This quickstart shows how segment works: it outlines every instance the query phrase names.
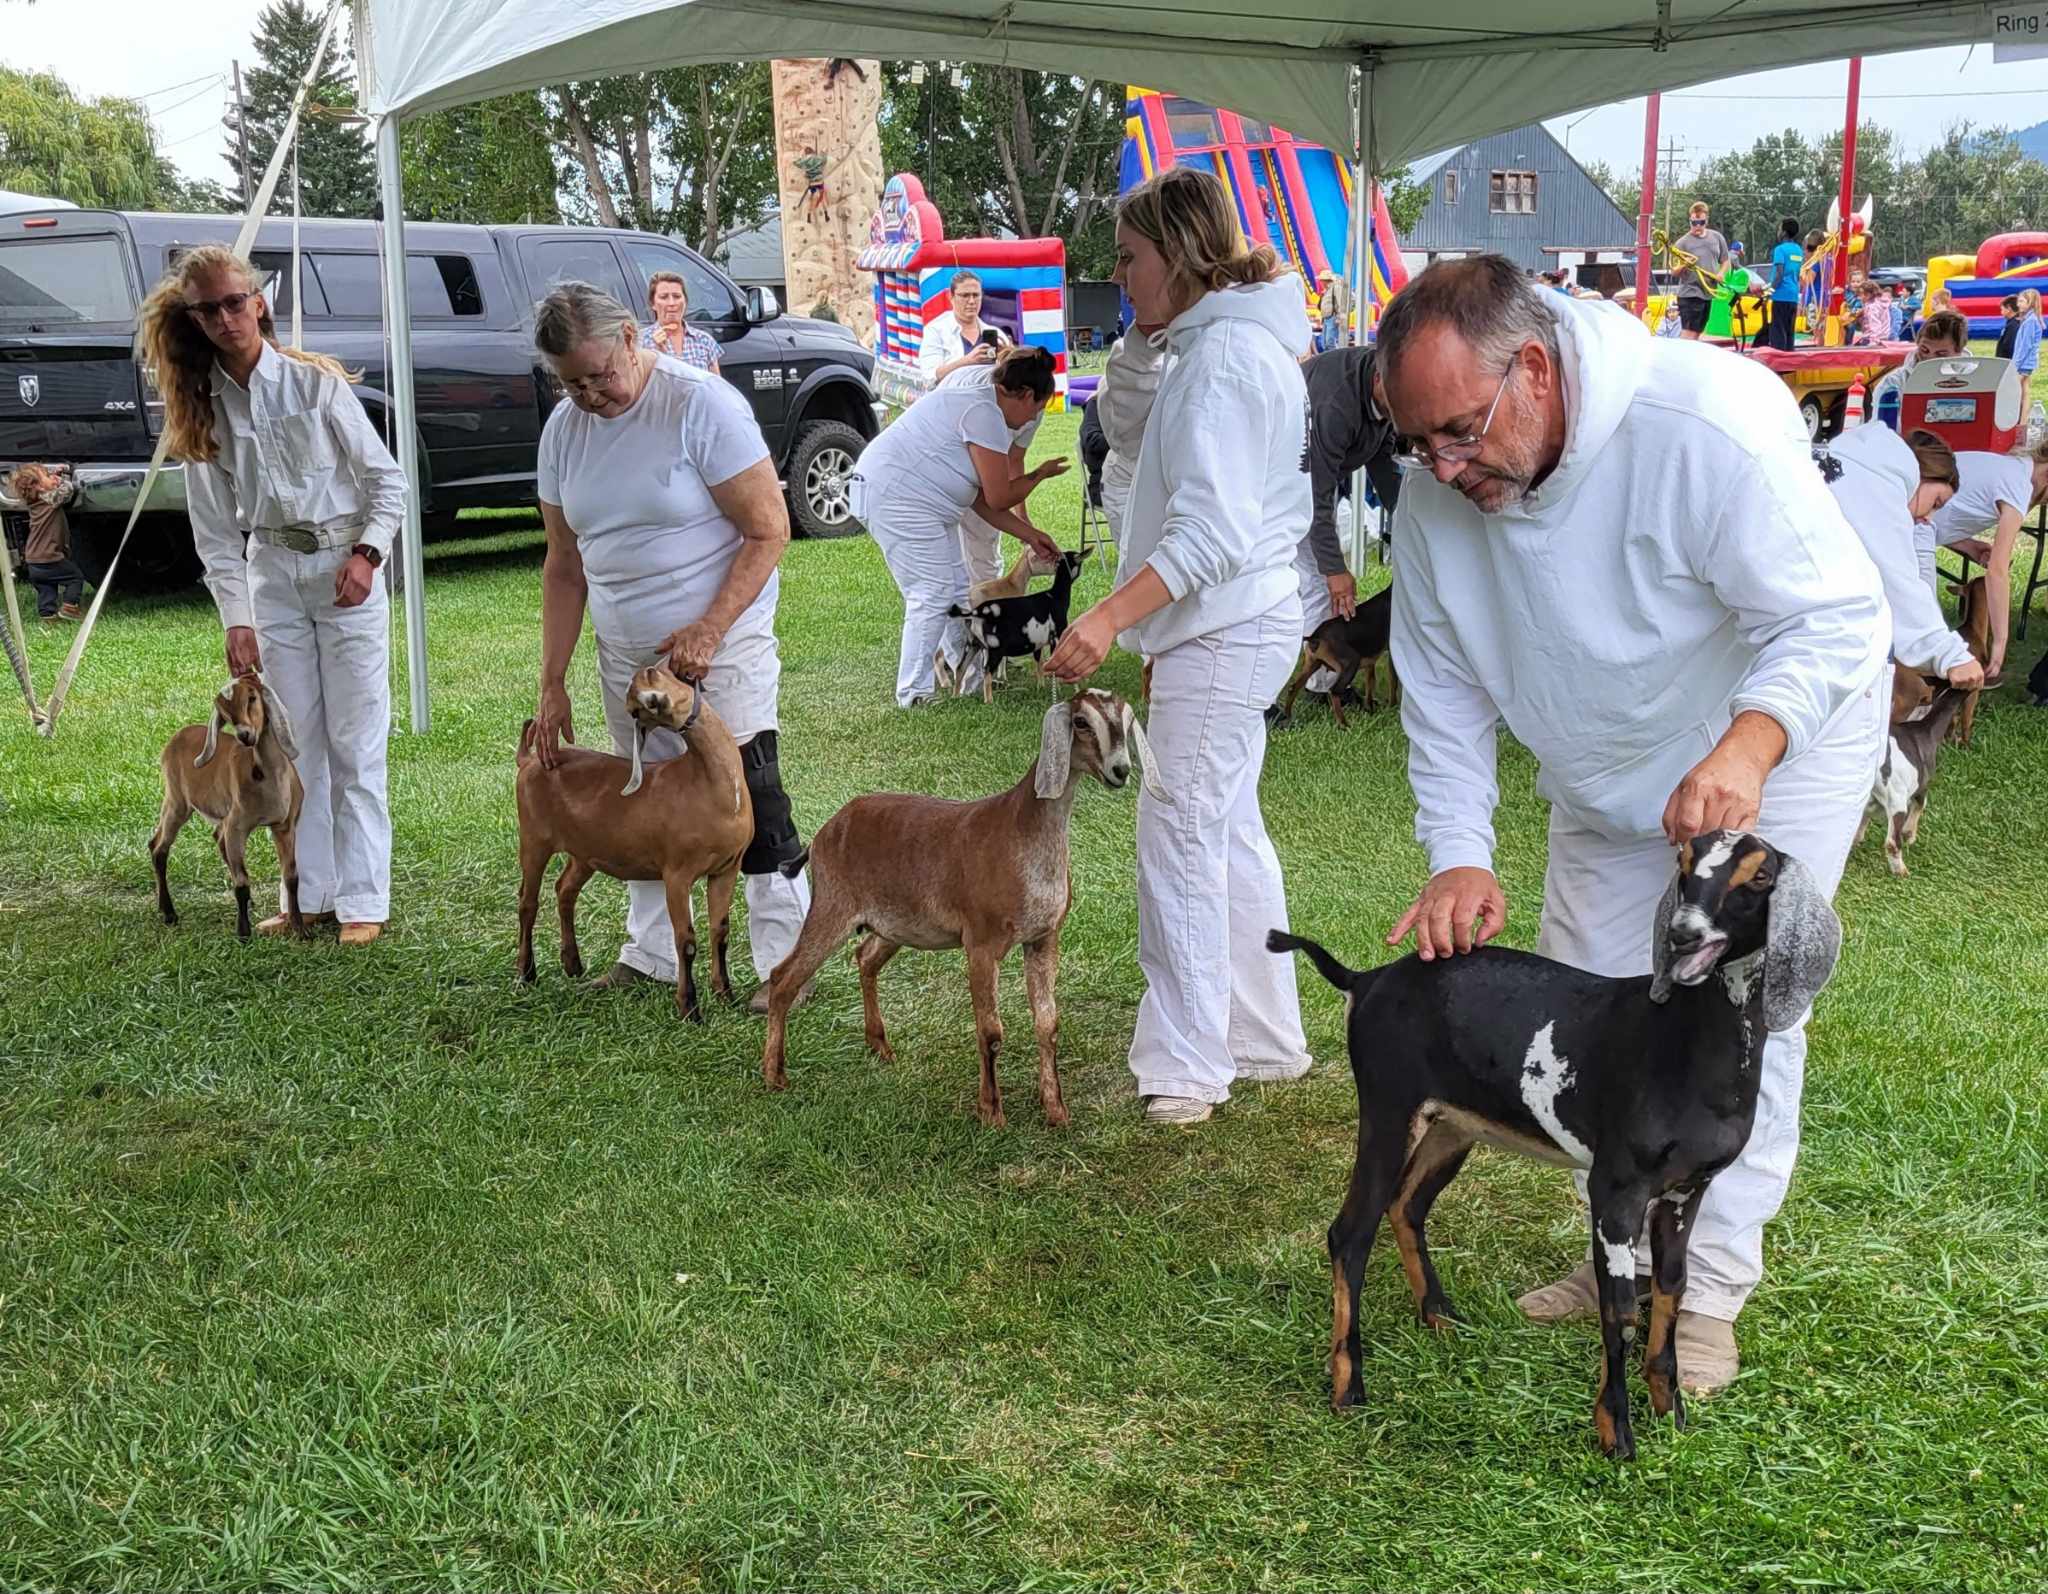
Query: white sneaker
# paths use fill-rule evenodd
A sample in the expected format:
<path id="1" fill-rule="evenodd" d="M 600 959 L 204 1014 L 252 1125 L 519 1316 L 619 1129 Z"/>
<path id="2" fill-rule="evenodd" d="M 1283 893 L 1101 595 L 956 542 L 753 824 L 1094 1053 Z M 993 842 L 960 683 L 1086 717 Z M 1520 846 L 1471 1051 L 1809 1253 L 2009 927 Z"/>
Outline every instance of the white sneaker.
<path id="1" fill-rule="evenodd" d="M 1213 1116 L 1214 1105 L 1196 1098 L 1165 1095 L 1153 1095 L 1145 1099 L 1144 1117 L 1147 1124 L 1165 1126 L 1189 1126 L 1207 1121 Z"/>
<path id="2" fill-rule="evenodd" d="M 1313 1059 L 1304 1059 L 1297 1063 L 1237 1064 L 1235 1078 L 1265 1083 L 1286 1083 L 1305 1077 L 1313 1067 Z"/>

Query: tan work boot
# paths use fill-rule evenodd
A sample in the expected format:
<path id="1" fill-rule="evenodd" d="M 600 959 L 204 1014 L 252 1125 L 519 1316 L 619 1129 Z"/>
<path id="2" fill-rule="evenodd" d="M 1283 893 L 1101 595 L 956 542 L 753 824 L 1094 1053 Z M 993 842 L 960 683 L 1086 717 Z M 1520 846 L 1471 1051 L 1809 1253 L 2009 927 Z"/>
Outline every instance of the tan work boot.
<path id="1" fill-rule="evenodd" d="M 644 983 L 661 983 L 655 977 L 633 966 L 620 961 L 615 963 L 607 973 L 591 982 L 590 989 L 605 991 L 622 990 Z"/>
<path id="2" fill-rule="evenodd" d="M 1588 1259 L 1562 1279 L 1524 1294 L 1515 1303 L 1526 1317 L 1535 1322 L 1545 1323 L 1598 1318 L 1597 1281 L 1592 1261 Z M 1639 1297 L 1648 1290 L 1647 1275 L 1637 1274 L 1637 1289 Z"/>
<path id="3" fill-rule="evenodd" d="M 766 1016 L 769 1009 L 769 982 L 764 981 L 758 985 L 748 999 L 747 1010 L 752 1016 Z M 807 1004 L 815 994 L 815 979 L 806 983 L 799 991 L 791 1004 L 791 1012 Z"/>
<path id="4" fill-rule="evenodd" d="M 279 912 L 259 922 L 254 928 L 256 934 L 272 937 L 284 937 L 293 934 L 291 921 L 287 913 Z M 331 912 L 302 914 L 303 922 L 309 929 L 318 925 L 334 923 L 335 915 Z"/>
<path id="5" fill-rule="evenodd" d="M 1675 1323 L 1675 1350 L 1681 1387 L 1687 1394 L 1710 1395 L 1732 1383 L 1740 1372 L 1740 1359 L 1732 1323 L 1693 1311 L 1680 1310 Z"/>
<path id="6" fill-rule="evenodd" d="M 344 946 L 367 946 L 381 937 L 384 927 L 382 923 L 370 922 L 350 922 L 343 925 L 339 933 L 339 943 Z"/>

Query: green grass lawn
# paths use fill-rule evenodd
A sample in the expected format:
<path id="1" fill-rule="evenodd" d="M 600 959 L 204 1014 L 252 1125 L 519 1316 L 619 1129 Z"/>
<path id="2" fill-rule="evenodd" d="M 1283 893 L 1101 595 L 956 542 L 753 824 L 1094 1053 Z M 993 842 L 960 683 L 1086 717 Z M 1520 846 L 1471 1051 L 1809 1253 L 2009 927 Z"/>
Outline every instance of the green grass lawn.
<path id="1" fill-rule="evenodd" d="M 1017 962 L 1005 968 L 1007 1130 L 977 1125 L 971 1014 L 958 954 L 903 956 L 883 982 L 899 1065 L 864 1055 L 854 974 L 842 957 L 791 1027 L 791 1093 L 761 1091 L 759 1024 L 725 1008 L 692 1029 L 653 988 L 602 999 L 570 984 L 544 951 L 539 984 L 515 988 L 514 739 L 535 695 L 538 533 L 515 524 L 490 539 L 429 549 L 435 733 L 394 739 L 395 921 L 374 949 L 236 941 L 225 873 L 201 829 L 173 857 L 182 927 L 157 923 L 146 854 L 166 736 L 201 714 L 222 673 L 218 627 L 203 594 L 113 599 L 54 744 L 0 717 L 0 1586 L 85 1588 L 1038 1587 L 2034 1587 L 2048 1581 L 2048 1179 L 2048 906 L 2040 886 L 2048 725 L 2008 688 L 1979 714 L 1975 747 L 1948 755 L 1909 881 L 1891 880 L 1874 839 L 1854 857 L 1840 898 L 1849 951 L 1811 1029 L 1804 1160 L 1742 1333 L 1746 1375 L 1676 1435 L 1637 1397 L 1639 1462 L 1612 1467 L 1592 1444 L 1597 1333 L 1520 1321 L 1511 1298 L 1578 1260 L 1584 1235 L 1562 1174 L 1486 1153 L 1444 1197 L 1432 1235 L 1467 1328 L 1442 1340 L 1418 1327 L 1388 1247 L 1367 1272 L 1363 1410 L 1328 1413 L 1326 1229 L 1346 1178 L 1356 1115 L 1334 992 L 1303 972 L 1304 1015 L 1320 1067 L 1299 1085 L 1249 1089 L 1198 1132 L 1144 1132 L 1123 1061 L 1137 999 L 1132 796 L 1088 787 L 1073 814 L 1075 889 L 1060 986 L 1070 1132 L 1042 1125 Z M 870 543 L 798 544 L 784 584 L 784 768 L 806 833 L 852 795 L 881 787 L 975 796 L 1015 780 L 1035 752 L 1043 686 L 905 715 L 889 706 L 900 604 Z M 1421 879 L 1398 725 L 1383 714 L 1339 734 L 1318 706 L 1272 746 L 1262 792 L 1298 926 L 1362 963 Z M 1512 944 L 1534 941 L 1544 834 L 1526 755 L 1506 752 L 1501 835 Z M 616 942 L 624 891 L 599 880 L 584 896 L 585 951 L 600 969 Z M 573 677 L 583 735 L 601 726 L 587 643 Z M 1073 540 L 1072 480 L 1039 518 Z M 46 684 L 69 632 L 30 638 Z M 1134 693 L 1136 664 L 1119 657 L 1107 684 Z M 259 901 L 276 875 L 258 842 Z"/>

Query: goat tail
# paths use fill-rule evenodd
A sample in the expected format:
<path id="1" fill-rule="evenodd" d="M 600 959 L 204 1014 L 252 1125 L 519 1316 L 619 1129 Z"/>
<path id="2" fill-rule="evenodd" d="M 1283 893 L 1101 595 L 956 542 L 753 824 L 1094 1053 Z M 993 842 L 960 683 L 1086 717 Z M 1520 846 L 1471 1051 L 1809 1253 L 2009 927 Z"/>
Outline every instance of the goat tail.
<path id="1" fill-rule="evenodd" d="M 1351 992 L 1360 977 L 1360 971 L 1354 971 L 1343 964 L 1321 945 L 1313 940 L 1275 929 L 1268 932 L 1266 944 L 1269 951 L 1282 954 L 1298 951 L 1306 955 L 1325 979 L 1340 991 Z"/>
<path id="2" fill-rule="evenodd" d="M 948 608 L 947 613 L 948 617 L 962 619 L 971 618 L 975 612 L 975 607 L 970 604 L 955 603 Z"/>
<path id="3" fill-rule="evenodd" d="M 811 850 L 806 846 L 793 858 L 778 865 L 778 872 L 787 878 L 794 879 L 801 875 L 808 864 Z"/>

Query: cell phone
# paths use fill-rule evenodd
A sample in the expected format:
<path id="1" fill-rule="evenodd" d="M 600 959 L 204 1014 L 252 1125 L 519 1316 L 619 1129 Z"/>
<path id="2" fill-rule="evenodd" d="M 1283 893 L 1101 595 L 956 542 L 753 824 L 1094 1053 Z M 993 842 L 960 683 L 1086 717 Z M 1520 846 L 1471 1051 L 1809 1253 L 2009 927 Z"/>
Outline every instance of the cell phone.
<path id="1" fill-rule="evenodd" d="M 979 344 L 995 349 L 999 349 L 1004 341 L 1002 335 L 997 329 L 990 327 L 985 327 L 977 340 Z"/>

